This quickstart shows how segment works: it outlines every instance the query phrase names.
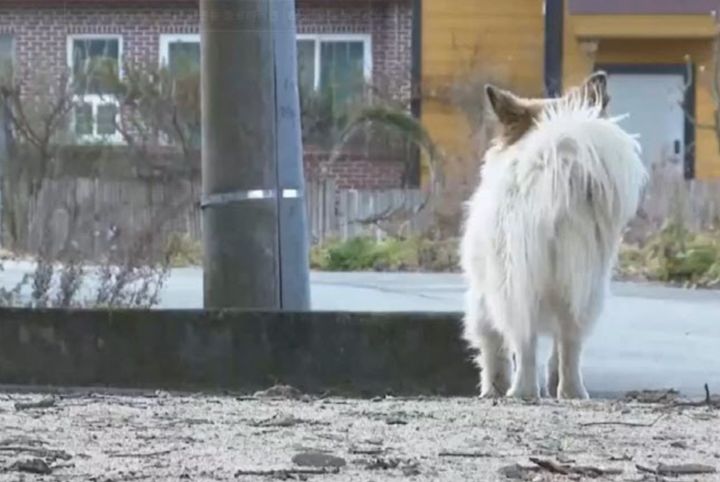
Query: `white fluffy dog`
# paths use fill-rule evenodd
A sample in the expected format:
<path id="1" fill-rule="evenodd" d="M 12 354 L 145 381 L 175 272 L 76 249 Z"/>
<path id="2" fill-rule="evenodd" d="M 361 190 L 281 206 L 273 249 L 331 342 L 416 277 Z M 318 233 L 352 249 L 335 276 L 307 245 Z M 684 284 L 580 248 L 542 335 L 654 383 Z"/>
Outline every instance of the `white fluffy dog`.
<path id="1" fill-rule="evenodd" d="M 606 75 L 600 71 L 589 78 L 579 87 L 558 99 L 524 99 L 492 86 L 485 87 L 489 102 L 503 129 L 485 155 L 480 185 L 467 204 L 467 215 L 461 246 L 461 263 L 468 284 L 464 323 L 464 338 L 479 354 L 481 396 L 490 397 L 505 395 L 529 399 L 539 397 L 536 360 L 537 337 L 550 334 L 554 340 L 552 355 L 548 363 L 548 394 L 560 398 L 588 398 L 580 370 L 582 339 L 601 313 L 623 228 L 636 212 L 647 173 L 639 156 L 640 148 L 636 140 L 617 125 L 618 118 L 606 118 Z M 515 361 L 515 370 L 511 376 L 511 353 Z"/>

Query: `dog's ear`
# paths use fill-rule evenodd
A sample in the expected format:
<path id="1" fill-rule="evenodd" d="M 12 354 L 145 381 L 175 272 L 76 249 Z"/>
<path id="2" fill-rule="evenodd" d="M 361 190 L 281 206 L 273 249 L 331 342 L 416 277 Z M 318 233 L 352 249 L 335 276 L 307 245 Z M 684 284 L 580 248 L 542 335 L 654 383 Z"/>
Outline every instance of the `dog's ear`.
<path id="1" fill-rule="evenodd" d="M 607 106 L 610 100 L 607 90 L 607 74 L 603 71 L 597 71 L 585 79 L 581 87 L 588 100 L 592 104 L 600 104 L 604 110 Z"/>
<path id="2" fill-rule="evenodd" d="M 510 143 L 514 142 L 524 135 L 532 126 L 534 121 L 535 111 L 529 104 L 524 102 L 512 93 L 489 84 L 485 88 L 486 95 L 490 106 L 493 111 L 502 125 L 505 139 Z"/>
<path id="3" fill-rule="evenodd" d="M 499 88 L 490 84 L 486 84 L 485 90 L 489 103 L 493 111 L 502 124 L 506 124 L 514 122 L 517 118 L 527 114 L 528 110 L 515 95 L 508 91 Z"/>

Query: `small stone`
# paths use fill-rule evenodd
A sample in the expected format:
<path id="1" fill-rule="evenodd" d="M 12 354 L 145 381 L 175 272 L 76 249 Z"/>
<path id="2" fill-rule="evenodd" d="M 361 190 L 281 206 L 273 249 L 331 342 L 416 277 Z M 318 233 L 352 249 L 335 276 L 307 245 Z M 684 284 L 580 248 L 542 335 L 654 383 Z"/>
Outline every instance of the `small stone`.
<path id="1" fill-rule="evenodd" d="M 412 463 L 407 465 L 406 465 L 402 468 L 402 472 L 404 476 L 408 477 L 420 475 L 419 463 Z"/>
<path id="2" fill-rule="evenodd" d="M 346 465 L 345 459 L 329 454 L 318 452 L 303 452 L 296 455 L 292 458 L 293 463 L 300 466 L 330 468 L 339 468 Z"/>
<path id="3" fill-rule="evenodd" d="M 563 454 L 559 454 L 557 457 L 557 461 L 562 464 L 570 464 L 575 462 L 576 461 L 567 455 Z"/>
<path id="4" fill-rule="evenodd" d="M 675 441 L 670 444 L 671 447 L 676 448 L 683 449 L 687 449 L 688 447 L 687 443 L 683 441 Z"/>
<path id="5" fill-rule="evenodd" d="M 379 438 L 368 438 L 363 441 L 363 442 L 367 444 L 376 445 L 381 445 L 384 443 L 383 439 Z"/>
<path id="6" fill-rule="evenodd" d="M 37 458 L 32 459 L 24 460 L 15 462 L 10 468 L 11 469 L 19 472 L 23 472 L 44 475 L 52 474 L 52 470 L 44 460 Z"/>
<path id="7" fill-rule="evenodd" d="M 365 468 L 369 470 L 387 470 L 396 468 L 400 465 L 401 461 L 396 458 L 377 457 L 370 460 L 365 464 Z"/>
<path id="8" fill-rule="evenodd" d="M 529 471 L 525 468 L 517 464 L 513 464 L 499 468 L 499 473 L 503 476 L 508 479 L 517 480 L 527 480 L 529 475 Z"/>

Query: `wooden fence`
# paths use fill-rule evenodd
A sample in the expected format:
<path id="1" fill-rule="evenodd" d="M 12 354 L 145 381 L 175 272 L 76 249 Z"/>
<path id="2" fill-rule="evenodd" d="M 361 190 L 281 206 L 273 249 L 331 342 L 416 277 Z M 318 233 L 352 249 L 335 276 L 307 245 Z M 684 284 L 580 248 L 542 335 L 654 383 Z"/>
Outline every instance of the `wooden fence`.
<path id="1" fill-rule="evenodd" d="M 17 242 L 15 248 L 28 253 L 36 253 L 43 249 L 55 253 L 71 245 L 86 258 L 97 259 L 117 250 L 128 249 L 127 243 L 148 242 L 163 248 L 172 235 L 184 235 L 197 242 L 201 239 L 200 185 L 198 181 L 107 180 L 84 178 L 64 178 L 45 181 L 38 197 L 29 196 L 27 187 L 5 185 L 12 191 Z M 305 196 L 308 215 L 308 226 L 311 243 L 316 244 L 331 239 L 346 239 L 361 235 L 379 238 L 387 234 L 410 234 L 420 232 L 432 226 L 432 217 L 430 208 L 415 213 L 425 200 L 425 194 L 418 190 L 369 190 L 337 189 L 332 181 L 308 182 Z M 648 232 L 656 229 L 671 215 L 678 215 L 688 227 L 697 230 L 720 222 L 720 182 L 688 182 L 656 172 L 644 197 L 640 216 L 634 221 L 630 236 L 641 238 Z"/>
<path id="2" fill-rule="evenodd" d="M 108 180 L 84 178 L 62 178 L 45 181 L 37 197 L 30 196 L 28 190 L 17 185 L 11 186 L 17 233 L 16 250 L 29 253 L 47 252 L 56 253 L 70 246 L 89 259 L 98 259 L 116 250 L 130 249 L 129 244 L 143 238 L 162 248 L 172 235 L 183 235 L 197 241 L 201 239 L 200 182 L 185 180 L 167 182 L 144 180 Z M 308 183 L 306 187 L 306 202 L 310 238 L 313 243 L 319 243 L 331 238 L 345 239 L 360 235 L 380 237 L 387 231 L 415 232 L 428 223 L 428 216 L 423 212 L 418 215 L 411 215 L 423 202 L 424 194 L 417 190 L 395 190 L 373 191 L 337 189 L 332 181 Z"/>
<path id="3" fill-rule="evenodd" d="M 638 215 L 631 223 L 631 228 L 627 236 L 630 241 L 640 240 L 659 228 L 669 219 L 680 221 L 687 228 L 694 231 L 706 230 L 720 227 L 720 180 L 696 181 L 687 181 L 680 177 L 674 168 L 660 165 L 654 165 L 651 171 L 649 181 L 642 198 L 642 202 Z"/>

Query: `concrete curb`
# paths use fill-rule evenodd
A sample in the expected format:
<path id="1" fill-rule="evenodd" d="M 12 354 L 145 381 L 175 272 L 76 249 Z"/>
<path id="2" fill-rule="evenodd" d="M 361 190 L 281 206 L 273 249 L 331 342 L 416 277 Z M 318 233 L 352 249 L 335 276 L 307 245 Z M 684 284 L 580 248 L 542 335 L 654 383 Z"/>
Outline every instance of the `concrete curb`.
<path id="1" fill-rule="evenodd" d="M 0 384 L 72 386 L 180 390 L 222 390 L 250 392 L 279 383 L 289 384 L 309 393 L 332 392 L 345 395 L 370 396 L 390 393 L 398 395 L 471 395 L 476 394 L 477 374 L 470 361 L 470 355 L 460 337 L 459 314 L 305 312 L 293 313 L 236 311 L 166 310 L 139 311 L 135 310 L 33 310 L 0 308 Z"/>

